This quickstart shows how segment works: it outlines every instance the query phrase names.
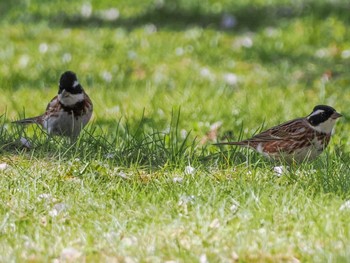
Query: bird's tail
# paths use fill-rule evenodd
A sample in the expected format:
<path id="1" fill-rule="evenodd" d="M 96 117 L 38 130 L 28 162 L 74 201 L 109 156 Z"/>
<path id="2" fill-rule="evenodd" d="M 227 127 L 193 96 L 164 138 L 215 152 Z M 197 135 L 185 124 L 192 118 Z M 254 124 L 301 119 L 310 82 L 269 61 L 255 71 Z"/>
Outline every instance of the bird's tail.
<path id="1" fill-rule="evenodd" d="M 42 116 L 38 116 L 36 117 L 28 118 L 20 120 L 14 121 L 12 123 L 25 125 L 28 124 L 34 124 L 32 123 L 40 124 L 40 117 Z"/>

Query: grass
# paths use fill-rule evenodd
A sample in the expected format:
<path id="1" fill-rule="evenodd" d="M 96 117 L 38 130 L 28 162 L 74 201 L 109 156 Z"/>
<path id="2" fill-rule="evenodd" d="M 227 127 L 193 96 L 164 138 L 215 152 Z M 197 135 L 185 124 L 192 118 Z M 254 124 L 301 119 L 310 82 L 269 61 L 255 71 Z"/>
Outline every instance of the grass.
<path id="1" fill-rule="evenodd" d="M 342 1 L 262 1 L 210 1 L 125 1 L 28 1 L 19 0 L 0 4 L 1 19 L 0 84 L 0 164 L 8 166 L 0 171 L 0 262 L 65 262 L 334 262 L 349 262 L 350 251 L 349 209 L 346 202 L 350 197 L 348 119 L 350 95 L 348 69 L 350 60 L 349 3 Z M 273 170 L 274 165 L 256 153 L 243 149 L 213 147 L 209 132 L 218 121 L 222 124 L 216 135 L 218 139 L 228 136 L 232 139 L 247 138 L 259 130 L 296 117 L 308 115 L 316 104 L 330 104 L 343 114 L 328 148 L 316 161 L 292 167 L 279 178 Z M 10 124 L 11 120 L 40 114 L 57 91 L 59 74 L 69 69 L 74 71 L 95 105 L 93 119 L 74 145 L 61 138 L 49 138 L 37 127 L 20 128 Z M 29 150 L 19 143 L 21 138 L 27 138 L 32 146 Z M 113 20 L 106 19 L 106 11 L 119 17 Z"/>

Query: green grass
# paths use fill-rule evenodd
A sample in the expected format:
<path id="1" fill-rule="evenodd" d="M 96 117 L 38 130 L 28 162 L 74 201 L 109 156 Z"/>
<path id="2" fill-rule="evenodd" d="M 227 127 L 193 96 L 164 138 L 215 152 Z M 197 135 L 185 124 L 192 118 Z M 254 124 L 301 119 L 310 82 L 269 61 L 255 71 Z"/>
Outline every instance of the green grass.
<path id="1" fill-rule="evenodd" d="M 180 0 L 174 1 L 31 1 L 18 0 L 0 3 L 0 90 L 0 164 L 7 164 L 6 169 L 0 170 L 0 262 L 50 262 L 54 261 L 91 262 L 298 262 L 350 262 L 350 228 L 348 222 L 350 208 L 344 208 L 345 202 L 350 199 L 349 146 L 348 138 L 349 122 L 350 79 L 348 72 L 350 61 L 349 3 L 345 1 L 316 0 L 304 1 L 251 0 L 247 1 Z M 273 171 L 274 165 L 259 155 L 245 149 L 215 147 L 205 138 L 213 123 L 222 122 L 217 138 L 227 135 L 235 139 L 248 137 L 259 130 L 296 117 L 308 115 L 316 104 L 330 104 L 345 116 L 337 124 L 336 131 L 326 152 L 314 162 L 293 167 L 279 178 Z M 80 81 L 94 103 L 93 119 L 74 145 L 61 138 L 50 138 L 38 127 L 17 127 L 9 122 L 24 116 L 32 116 L 42 113 L 48 102 L 57 92 L 57 84 L 60 74 L 68 69 L 76 72 Z M 233 15 L 236 22 L 233 28 L 223 28 L 222 23 L 224 15 Z M 120 13 L 116 20 L 105 20 L 105 11 L 111 9 Z M 27 138 L 32 146 L 29 150 L 21 145 L 20 138 Z"/>

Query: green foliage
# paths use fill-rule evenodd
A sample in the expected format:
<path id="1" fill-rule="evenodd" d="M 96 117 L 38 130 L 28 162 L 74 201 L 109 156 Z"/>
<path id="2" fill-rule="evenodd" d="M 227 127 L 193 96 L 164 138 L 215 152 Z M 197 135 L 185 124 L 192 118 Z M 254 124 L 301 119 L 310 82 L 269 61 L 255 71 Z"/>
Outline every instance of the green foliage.
<path id="1" fill-rule="evenodd" d="M 349 19 L 349 3 L 345 1 L 316 0 L 304 1 L 254 0 L 222 1 L 206 0 L 70 1 L 15 0 L 0 3 L 0 90 L 0 231 L 0 261 L 41 262 L 53 261 L 124 262 L 311 262 L 348 262 L 350 257 L 350 229 L 348 225 L 350 188 L 348 132 L 350 44 Z M 214 141 L 227 137 L 233 140 L 250 136 L 259 130 L 296 117 L 307 115 L 316 104 L 330 104 L 345 116 L 337 124 L 336 131 L 326 152 L 314 162 L 291 167 L 278 178 L 273 170 L 274 165 L 257 154 L 245 149 L 212 146 Z M 63 138 L 49 138 L 38 126 L 20 127 L 9 122 L 24 116 L 34 116 L 42 113 L 50 99 L 56 94 L 59 74 L 69 69 L 75 71 L 94 104 L 94 118 L 74 144 Z"/>

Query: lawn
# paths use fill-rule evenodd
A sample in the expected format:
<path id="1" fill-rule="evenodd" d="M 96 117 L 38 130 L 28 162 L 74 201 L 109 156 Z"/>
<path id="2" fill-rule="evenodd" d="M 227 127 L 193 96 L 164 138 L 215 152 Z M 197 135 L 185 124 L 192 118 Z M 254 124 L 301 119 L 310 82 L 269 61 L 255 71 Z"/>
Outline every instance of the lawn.
<path id="1" fill-rule="evenodd" d="M 348 138 L 350 103 L 350 2 L 338 0 L 281 1 L 277 0 L 200 1 L 196 0 L 104 0 L 100 1 L 17 0 L 0 2 L 0 90 L 0 262 L 324 262 L 350 262 L 350 147 Z M 248 150 L 234 147 L 216 147 L 211 144 L 226 137 L 235 140 L 251 136 L 260 130 L 294 118 L 308 115 L 316 104 L 331 105 L 345 116 L 337 123 L 335 133 L 326 151 L 314 162 L 291 166 L 281 175 L 274 171 L 275 164 Z M 59 77 L 65 70 L 74 70 L 94 104 L 93 118 L 74 144 L 63 138 L 50 138 L 38 127 L 18 127 L 10 121 L 42 114 L 49 100 L 57 94 Z M 30 144 L 29 148 L 22 144 L 24 139 Z"/>

